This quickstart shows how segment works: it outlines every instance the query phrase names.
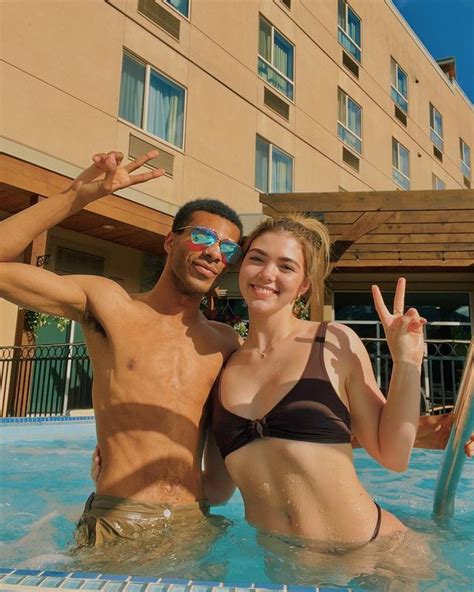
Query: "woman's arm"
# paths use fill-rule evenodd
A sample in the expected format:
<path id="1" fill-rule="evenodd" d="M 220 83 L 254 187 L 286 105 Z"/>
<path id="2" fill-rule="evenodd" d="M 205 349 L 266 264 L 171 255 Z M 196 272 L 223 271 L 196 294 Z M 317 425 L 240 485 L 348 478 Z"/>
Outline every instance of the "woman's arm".
<path id="1" fill-rule="evenodd" d="M 371 455 L 385 467 L 395 471 L 402 471 L 407 468 L 417 432 L 419 419 L 420 387 L 420 373 L 424 350 L 423 325 L 427 322 L 420 317 L 415 309 L 410 309 L 404 314 L 405 279 L 401 278 L 398 282 L 394 302 L 394 310 L 393 315 L 388 311 L 378 288 L 373 286 L 373 294 L 376 308 L 382 322 L 393 362 L 393 367 L 387 401 L 385 400 L 378 387 L 374 376 L 370 359 L 364 346 L 358 337 L 352 332 L 346 331 L 349 342 L 348 363 L 349 371 L 346 382 L 354 434 Z"/>

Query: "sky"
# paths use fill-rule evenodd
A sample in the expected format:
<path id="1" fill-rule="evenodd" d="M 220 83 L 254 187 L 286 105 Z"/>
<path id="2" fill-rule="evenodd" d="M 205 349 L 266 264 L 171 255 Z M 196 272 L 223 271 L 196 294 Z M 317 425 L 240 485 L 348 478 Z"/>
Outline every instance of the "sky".
<path id="1" fill-rule="evenodd" d="M 417 36 L 435 59 L 439 59 L 454 56 L 456 60 L 456 67 L 457 81 L 470 100 L 474 103 L 474 0 L 392 0 L 396 6 Z"/>

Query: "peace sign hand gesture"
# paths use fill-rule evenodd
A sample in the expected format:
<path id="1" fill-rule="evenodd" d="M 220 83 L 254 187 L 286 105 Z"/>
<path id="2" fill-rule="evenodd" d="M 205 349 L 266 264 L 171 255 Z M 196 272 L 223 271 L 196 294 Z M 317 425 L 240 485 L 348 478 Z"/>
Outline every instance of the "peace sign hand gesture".
<path id="1" fill-rule="evenodd" d="M 124 188 L 137 184 L 142 183 L 154 178 L 158 178 L 166 173 L 163 169 L 155 169 L 146 173 L 131 175 L 131 173 L 139 168 L 158 155 L 158 151 L 154 150 L 143 155 L 126 165 L 120 166 L 124 156 L 121 152 L 100 153 L 93 156 L 93 164 L 82 172 L 73 182 L 70 189 L 77 191 L 79 197 L 84 198 L 89 202 Z"/>
<path id="2" fill-rule="evenodd" d="M 383 326 L 393 362 L 396 363 L 406 362 L 414 364 L 421 365 L 423 359 L 424 347 L 423 327 L 427 321 L 421 317 L 416 309 L 410 308 L 404 314 L 404 308 L 406 281 L 405 278 L 399 278 L 396 289 L 393 314 L 391 314 L 385 305 L 380 289 L 375 285 L 372 286 L 372 293 L 376 309 Z"/>

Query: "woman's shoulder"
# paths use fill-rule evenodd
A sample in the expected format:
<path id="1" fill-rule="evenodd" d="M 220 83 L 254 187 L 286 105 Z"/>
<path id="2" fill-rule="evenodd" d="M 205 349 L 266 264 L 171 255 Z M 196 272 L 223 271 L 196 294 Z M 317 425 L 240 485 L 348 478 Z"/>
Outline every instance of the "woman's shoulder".
<path id="1" fill-rule="evenodd" d="M 340 349 L 341 353 L 352 354 L 358 354 L 361 347 L 365 348 L 360 338 L 352 328 L 346 324 L 335 321 L 331 321 L 327 323 L 327 328 L 326 332 L 327 340 L 335 345 Z"/>

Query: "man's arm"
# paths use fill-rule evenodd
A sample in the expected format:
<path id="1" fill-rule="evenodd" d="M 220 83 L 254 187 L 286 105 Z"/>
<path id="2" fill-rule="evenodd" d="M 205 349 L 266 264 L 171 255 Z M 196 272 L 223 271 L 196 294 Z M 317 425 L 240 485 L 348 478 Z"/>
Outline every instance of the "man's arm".
<path id="1" fill-rule="evenodd" d="M 46 270 L 29 265 L 13 262 L 37 236 L 83 208 L 88 204 L 114 191 L 161 176 L 165 172 L 160 169 L 143 174 L 130 175 L 157 154 L 155 150 L 124 166 L 119 166 L 123 158 L 121 153 L 98 154 L 93 157 L 94 164 L 80 174 L 63 193 L 42 201 L 0 222 L 0 296 L 24 307 L 50 314 L 60 315 L 77 320 L 81 319 L 87 303 L 87 297 L 84 289 L 87 285 L 87 278 L 80 282 L 72 276 L 59 276 Z"/>
<path id="2" fill-rule="evenodd" d="M 213 434 L 209 431 L 206 441 L 204 450 L 203 477 L 203 484 L 205 496 L 211 505 L 222 505 L 230 499 L 236 488 L 227 470 L 223 459 L 219 450 Z"/>

